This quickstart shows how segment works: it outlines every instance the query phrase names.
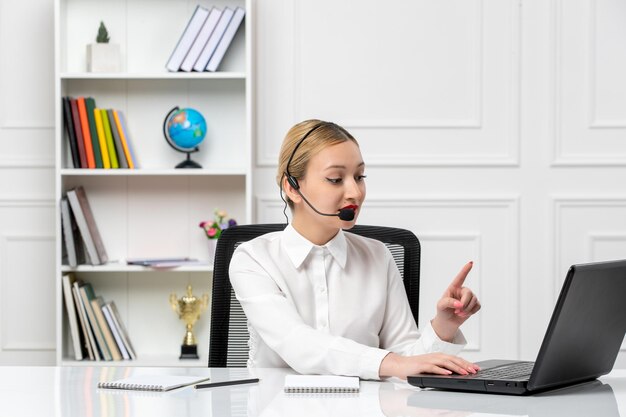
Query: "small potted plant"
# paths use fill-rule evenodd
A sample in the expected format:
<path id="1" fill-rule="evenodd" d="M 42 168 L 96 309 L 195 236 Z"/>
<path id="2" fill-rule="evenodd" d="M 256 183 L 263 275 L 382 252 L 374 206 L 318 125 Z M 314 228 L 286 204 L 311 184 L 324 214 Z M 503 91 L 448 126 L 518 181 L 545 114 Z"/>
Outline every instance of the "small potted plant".
<path id="1" fill-rule="evenodd" d="M 120 71 L 120 49 L 119 44 L 109 43 L 110 38 L 107 30 L 103 22 L 101 20 L 96 39 L 96 43 L 88 44 L 87 47 L 87 71 L 92 72 L 116 72 Z"/>
<path id="2" fill-rule="evenodd" d="M 215 250 L 217 242 L 223 230 L 237 225 L 236 219 L 228 218 L 227 212 L 216 208 L 214 211 L 214 219 L 212 220 L 200 222 L 199 227 L 203 229 L 205 234 L 209 241 L 209 260 L 213 262 L 215 254 Z"/>

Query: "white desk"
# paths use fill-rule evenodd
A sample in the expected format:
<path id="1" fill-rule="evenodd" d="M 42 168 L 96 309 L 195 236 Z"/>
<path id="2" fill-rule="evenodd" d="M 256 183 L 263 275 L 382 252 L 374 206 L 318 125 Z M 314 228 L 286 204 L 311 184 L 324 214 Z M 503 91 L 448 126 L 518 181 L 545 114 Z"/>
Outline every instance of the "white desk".
<path id="1" fill-rule="evenodd" d="M 104 416 L 127 417 L 192 416 L 215 417 L 246 416 L 287 416 L 291 417 L 326 416 L 348 417 L 353 416 L 495 416 L 559 416 L 626 417 L 626 370 L 614 371 L 599 381 L 528 397 L 518 397 L 444 392 L 418 389 L 399 381 L 374 382 L 362 381 L 360 394 L 328 395 L 287 395 L 282 392 L 284 377 L 290 371 L 282 369 L 260 369 L 255 375 L 261 379 L 261 383 L 199 390 L 188 387 L 164 393 L 99 390 L 97 386 L 98 381 L 116 379 L 133 374 L 150 374 L 163 373 L 187 375 L 208 375 L 213 381 L 247 377 L 249 373 L 244 369 L 173 368 L 29 367 L 0 367 L 0 417 L 16 416 L 97 417 Z"/>

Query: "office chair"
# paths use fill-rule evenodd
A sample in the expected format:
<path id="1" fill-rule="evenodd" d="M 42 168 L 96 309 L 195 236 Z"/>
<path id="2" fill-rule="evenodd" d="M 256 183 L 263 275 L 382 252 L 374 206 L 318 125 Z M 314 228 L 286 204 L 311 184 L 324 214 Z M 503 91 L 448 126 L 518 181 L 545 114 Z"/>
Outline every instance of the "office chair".
<path id="1" fill-rule="evenodd" d="M 232 255 L 239 244 L 267 233 L 284 230 L 286 224 L 257 224 L 236 226 L 223 231 L 217 243 L 213 275 L 209 352 L 208 367 L 245 367 L 248 357 L 248 343 L 249 335 L 246 316 L 231 287 L 228 271 Z M 420 242 L 413 233 L 405 229 L 377 226 L 356 225 L 346 233 L 353 233 L 383 242 L 389 249 L 397 265 L 403 280 L 409 303 L 414 319 L 418 324 L 419 292 Z"/>

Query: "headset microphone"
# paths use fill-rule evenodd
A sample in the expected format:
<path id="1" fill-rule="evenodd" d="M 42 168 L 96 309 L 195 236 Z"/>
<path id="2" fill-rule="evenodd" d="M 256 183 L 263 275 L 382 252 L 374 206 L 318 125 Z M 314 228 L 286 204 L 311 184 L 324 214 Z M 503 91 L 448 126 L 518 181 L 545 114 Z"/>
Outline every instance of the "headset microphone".
<path id="1" fill-rule="evenodd" d="M 310 208 L 318 214 L 324 216 L 337 216 L 343 221 L 352 221 L 355 216 L 355 210 L 352 208 L 345 208 L 341 209 L 338 213 L 323 213 L 316 209 L 304 196 L 299 189 L 295 189 L 296 191 L 302 198 Z"/>
<path id="2" fill-rule="evenodd" d="M 342 209 L 337 213 L 323 213 L 316 209 L 306 198 L 299 189 L 300 187 L 297 178 L 290 174 L 289 167 L 297 150 L 304 140 L 313 132 L 327 123 L 323 122 L 320 122 L 308 131 L 296 145 L 287 163 L 286 168 L 285 175 L 287 178 L 288 182 L 303 199 L 309 207 L 319 215 L 328 216 L 337 216 L 344 221 L 352 221 L 355 216 L 355 210 L 352 208 L 346 208 Z"/>

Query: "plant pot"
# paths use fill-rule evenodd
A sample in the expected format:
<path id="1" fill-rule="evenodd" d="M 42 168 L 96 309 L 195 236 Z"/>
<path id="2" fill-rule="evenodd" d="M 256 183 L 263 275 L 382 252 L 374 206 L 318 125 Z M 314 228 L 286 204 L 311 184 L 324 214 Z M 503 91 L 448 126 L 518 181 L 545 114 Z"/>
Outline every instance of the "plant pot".
<path id="1" fill-rule="evenodd" d="M 120 48 L 119 44 L 101 43 L 87 44 L 87 72 L 119 72 L 121 69 L 121 61 Z"/>
<path id="2" fill-rule="evenodd" d="M 213 265 L 215 260 L 215 256 L 217 243 L 218 239 L 208 239 L 208 260 L 209 264 Z"/>

